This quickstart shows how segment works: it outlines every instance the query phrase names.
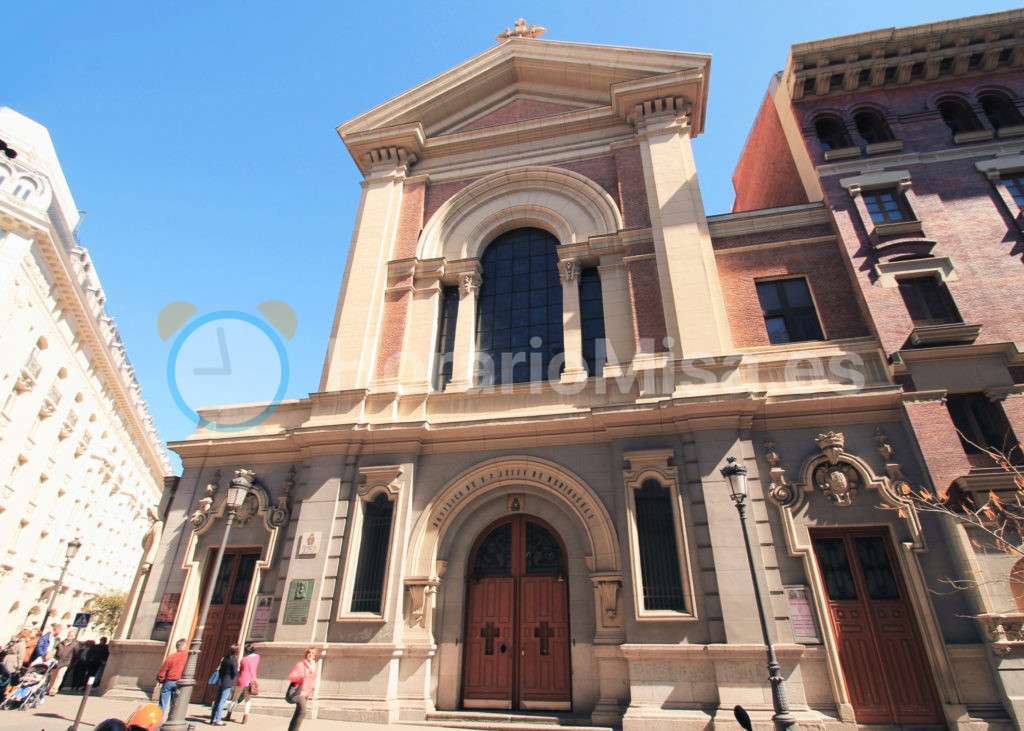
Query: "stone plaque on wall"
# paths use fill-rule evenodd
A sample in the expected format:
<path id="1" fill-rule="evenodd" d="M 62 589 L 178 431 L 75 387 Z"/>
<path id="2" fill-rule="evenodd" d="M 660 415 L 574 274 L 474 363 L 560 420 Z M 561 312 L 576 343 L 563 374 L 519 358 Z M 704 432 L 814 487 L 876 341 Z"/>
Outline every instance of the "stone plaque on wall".
<path id="1" fill-rule="evenodd" d="M 269 595 L 257 595 L 252 625 L 249 634 L 249 638 L 253 640 L 265 640 L 273 603 L 273 596 Z"/>
<path id="2" fill-rule="evenodd" d="M 299 534 L 297 555 L 301 557 L 313 557 L 318 553 L 321 541 L 321 532 L 308 532 Z"/>
<path id="3" fill-rule="evenodd" d="M 172 628 L 180 600 L 181 593 L 165 593 L 162 598 L 154 627 L 155 630 L 170 630 Z"/>
<path id="4" fill-rule="evenodd" d="M 296 624 L 301 625 L 307 622 L 312 595 L 313 579 L 292 580 L 289 588 L 284 615 L 282 623 L 288 625 Z"/>
<path id="5" fill-rule="evenodd" d="M 821 644 L 821 639 L 817 629 L 814 612 L 808 586 L 784 586 L 785 590 L 795 642 L 803 644 Z"/>

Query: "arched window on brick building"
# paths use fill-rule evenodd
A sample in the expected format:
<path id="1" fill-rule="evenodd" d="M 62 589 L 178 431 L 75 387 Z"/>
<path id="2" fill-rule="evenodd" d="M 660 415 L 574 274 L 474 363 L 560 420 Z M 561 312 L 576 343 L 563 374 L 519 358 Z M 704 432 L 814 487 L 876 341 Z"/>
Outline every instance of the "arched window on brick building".
<path id="1" fill-rule="evenodd" d="M 953 135 L 980 130 L 981 126 L 975 115 L 963 100 L 948 98 L 939 102 L 937 106 L 944 122 Z"/>
<path id="2" fill-rule="evenodd" d="M 1008 127 L 1024 124 L 1024 119 L 1017 108 L 1005 97 L 998 94 L 991 93 L 980 97 L 979 102 L 983 112 L 994 130 L 999 130 Z"/>
<path id="3" fill-rule="evenodd" d="M 856 112 L 853 117 L 856 128 L 863 144 L 873 144 L 892 140 L 893 136 L 887 124 L 881 114 L 874 110 L 868 109 L 863 109 Z"/>
<path id="4" fill-rule="evenodd" d="M 819 118 L 815 122 L 815 131 L 824 151 L 828 151 L 852 146 L 849 136 L 842 121 L 835 117 L 829 116 Z"/>

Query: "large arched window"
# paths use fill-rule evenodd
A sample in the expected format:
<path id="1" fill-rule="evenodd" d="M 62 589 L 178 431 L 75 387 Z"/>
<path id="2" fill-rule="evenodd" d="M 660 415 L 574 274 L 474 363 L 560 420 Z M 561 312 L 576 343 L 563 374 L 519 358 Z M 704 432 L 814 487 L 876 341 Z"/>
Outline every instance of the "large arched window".
<path id="1" fill-rule="evenodd" d="M 521 228 L 504 233 L 491 242 L 481 257 L 482 277 L 478 306 L 477 330 L 480 384 L 517 383 L 558 378 L 563 364 L 562 286 L 558 270 L 557 239 L 546 231 L 535 228 Z"/>
<path id="2" fill-rule="evenodd" d="M 858 133 L 864 144 L 873 144 L 892 140 L 893 138 L 888 126 L 882 116 L 874 110 L 864 109 L 856 112 L 853 118 Z"/>
<path id="3" fill-rule="evenodd" d="M 853 146 L 851 142 L 842 121 L 833 117 L 822 117 L 815 121 L 815 130 L 823 149 L 827 151 Z"/>
<path id="4" fill-rule="evenodd" d="M 938 108 L 944 122 L 954 135 L 961 133 L 979 130 L 981 127 L 977 119 L 966 103 L 958 99 L 946 99 L 938 103 Z"/>
<path id="5" fill-rule="evenodd" d="M 1016 107 L 1005 97 L 995 94 L 988 94 L 980 97 L 979 102 L 983 112 L 994 130 L 998 130 L 1002 128 L 1024 124 L 1024 120 Z"/>

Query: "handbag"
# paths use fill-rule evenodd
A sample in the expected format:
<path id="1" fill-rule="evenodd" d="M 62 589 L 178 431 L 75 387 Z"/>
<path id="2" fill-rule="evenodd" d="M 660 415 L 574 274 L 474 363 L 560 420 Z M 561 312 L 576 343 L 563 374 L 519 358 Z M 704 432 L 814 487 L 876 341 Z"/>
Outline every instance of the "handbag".
<path id="1" fill-rule="evenodd" d="M 286 689 L 285 700 L 289 703 L 296 703 L 296 700 L 299 696 L 301 685 L 297 683 L 290 683 L 287 690 Z"/>
<path id="2" fill-rule="evenodd" d="M 250 684 L 249 689 L 251 695 L 255 696 L 259 695 L 259 690 L 258 681 L 254 679 Z"/>
<path id="3" fill-rule="evenodd" d="M 219 668 L 213 672 L 208 681 L 208 685 L 218 685 L 220 678 Z"/>

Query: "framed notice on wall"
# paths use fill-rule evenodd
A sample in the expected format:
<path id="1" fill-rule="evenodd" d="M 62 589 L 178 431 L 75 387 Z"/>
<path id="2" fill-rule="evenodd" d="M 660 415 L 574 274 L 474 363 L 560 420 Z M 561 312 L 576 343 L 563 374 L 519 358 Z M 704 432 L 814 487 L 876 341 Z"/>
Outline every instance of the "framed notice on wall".
<path id="1" fill-rule="evenodd" d="M 312 579 L 291 580 L 286 599 L 286 604 L 282 623 L 287 625 L 296 624 L 305 624 L 308 618 L 314 583 Z"/>
<path id="2" fill-rule="evenodd" d="M 812 602 L 810 594 L 809 587 L 800 585 L 794 586 L 783 586 L 789 608 L 795 642 L 803 644 L 821 644 L 822 640 L 818 631 Z"/>
<path id="3" fill-rule="evenodd" d="M 162 598 L 154 627 L 155 630 L 171 630 L 176 616 L 181 594 L 179 593 L 165 593 Z"/>
<path id="4" fill-rule="evenodd" d="M 269 595 L 257 595 L 253 619 L 249 634 L 249 638 L 253 640 L 262 640 L 266 639 L 267 632 L 273 604 L 273 596 Z"/>

